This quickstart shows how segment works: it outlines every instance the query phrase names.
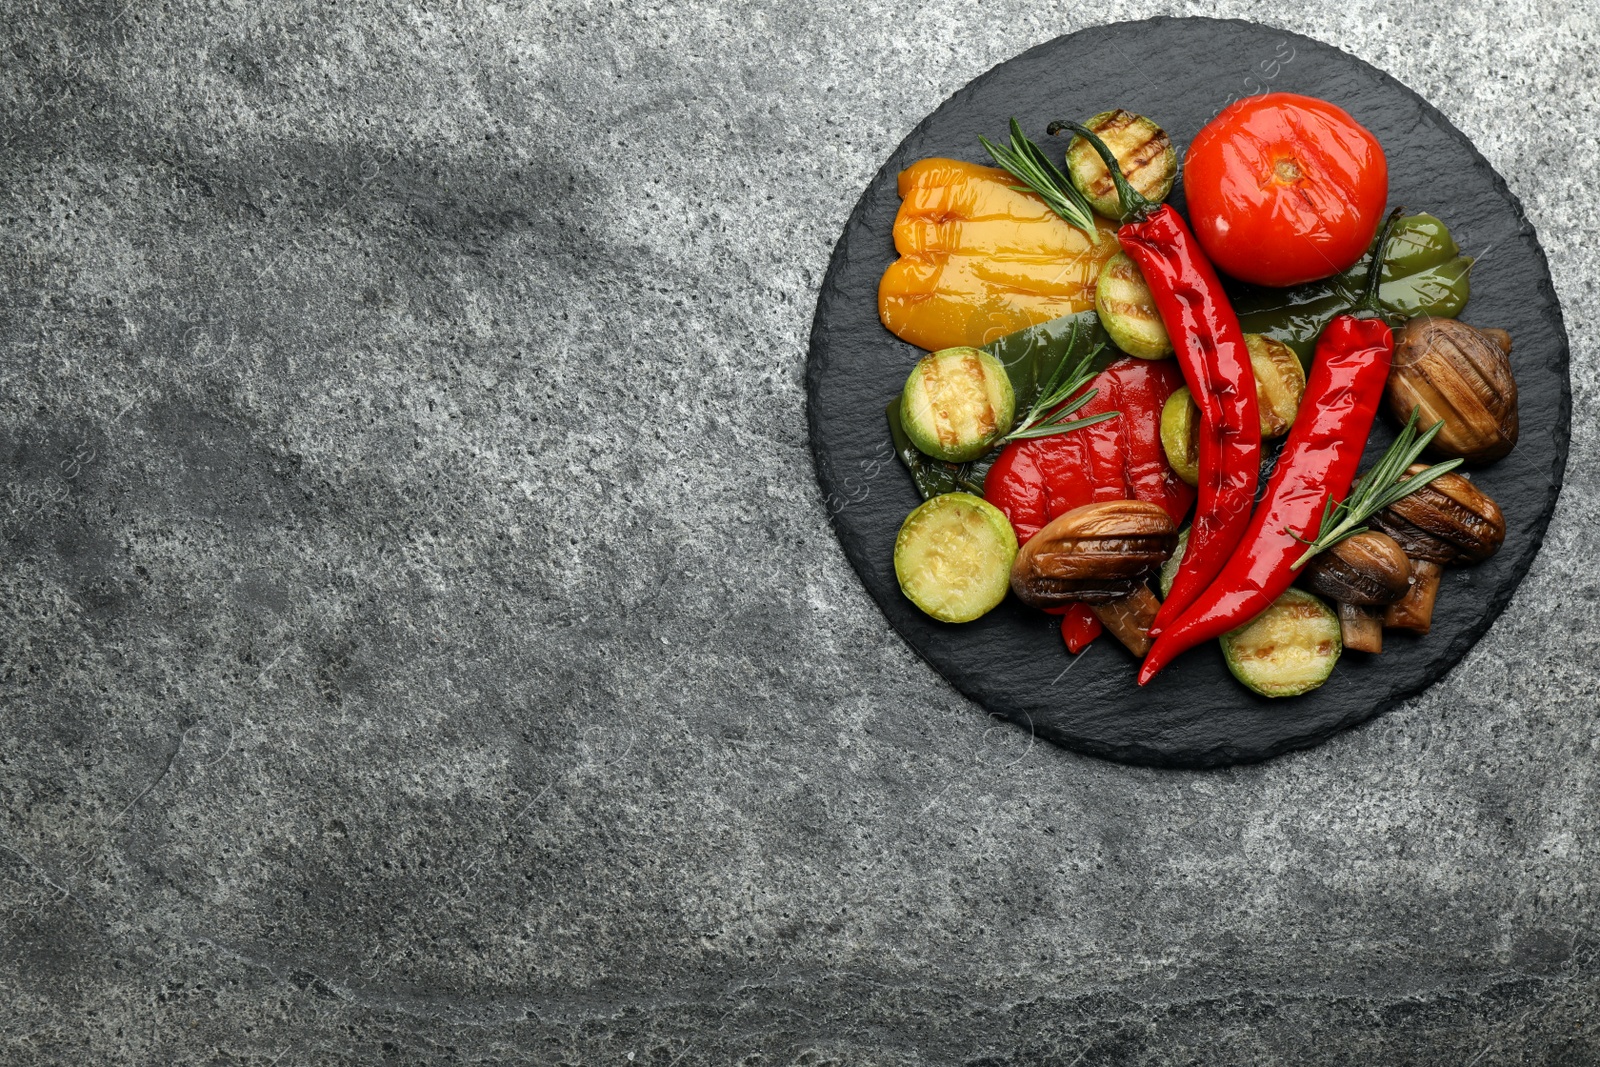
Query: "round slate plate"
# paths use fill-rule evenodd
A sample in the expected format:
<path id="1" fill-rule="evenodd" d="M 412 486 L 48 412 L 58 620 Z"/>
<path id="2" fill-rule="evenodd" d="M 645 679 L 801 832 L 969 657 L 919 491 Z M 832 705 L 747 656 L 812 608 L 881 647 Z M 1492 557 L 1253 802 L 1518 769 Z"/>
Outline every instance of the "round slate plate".
<path id="1" fill-rule="evenodd" d="M 890 622 L 920 655 L 966 696 L 1041 737 L 1100 757 L 1159 766 L 1214 766 L 1258 760 L 1319 742 L 1422 690 L 1449 671 L 1502 611 L 1538 550 L 1558 493 L 1569 447 L 1568 343 L 1544 255 L 1515 197 L 1467 139 L 1430 105 L 1382 71 L 1327 45 L 1290 33 L 1237 21 L 1161 18 L 1090 29 L 1036 47 L 974 80 L 915 128 L 880 170 L 854 210 L 832 257 L 814 321 L 807 375 L 810 429 L 818 476 L 844 550 Z M 919 158 L 939 155 L 986 163 L 977 135 L 1003 138 L 1011 115 L 1042 144 L 1051 119 L 1080 118 L 1119 105 L 1162 122 L 1181 151 L 1211 117 L 1234 98 L 1267 90 L 1303 93 L 1336 102 L 1377 135 L 1389 155 L 1391 202 L 1442 216 L 1466 251 L 1478 257 L 1465 322 L 1507 328 L 1514 338 L 1513 364 L 1519 385 L 1522 437 L 1512 455 L 1472 476 L 1500 502 L 1509 520 L 1505 547 L 1482 566 L 1447 570 L 1431 635 L 1421 639 L 1390 633 L 1381 656 L 1346 654 L 1328 684 L 1301 698 L 1273 701 L 1256 697 L 1230 678 L 1214 642 L 1188 653 L 1142 690 L 1134 684 L 1135 659 L 1107 635 L 1074 660 L 1063 648 L 1056 619 L 1009 601 L 977 622 L 956 626 L 932 622 L 900 595 L 892 567 L 894 534 L 919 497 L 891 450 L 883 412 L 920 353 L 887 332 L 877 320 L 878 278 L 892 260 L 897 172 Z M 1382 416 L 1366 456 L 1369 464 L 1392 439 L 1393 427 Z"/>

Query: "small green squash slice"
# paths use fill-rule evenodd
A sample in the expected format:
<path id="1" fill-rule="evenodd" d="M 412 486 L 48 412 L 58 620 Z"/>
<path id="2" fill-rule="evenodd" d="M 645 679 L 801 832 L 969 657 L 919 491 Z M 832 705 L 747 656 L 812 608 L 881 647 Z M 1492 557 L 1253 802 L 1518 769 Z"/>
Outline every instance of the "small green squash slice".
<path id="1" fill-rule="evenodd" d="M 1342 650 L 1340 624 L 1334 611 L 1323 600 L 1293 587 L 1278 597 L 1271 607 L 1249 623 L 1221 637 L 1220 642 L 1229 669 L 1237 679 L 1253 691 L 1265 697 L 1299 696 L 1322 685 L 1331 674 Z"/>
<path id="2" fill-rule="evenodd" d="M 1198 431 L 1200 413 L 1187 386 L 1177 388 L 1164 404 L 1161 416 L 1160 435 L 1164 451 L 1169 464 L 1180 478 L 1191 486 L 1198 486 Z"/>
<path id="3" fill-rule="evenodd" d="M 1298 357 L 1287 344 L 1258 334 L 1244 334 L 1257 387 L 1261 434 L 1264 439 L 1284 436 L 1292 426 L 1306 388 L 1306 375 Z"/>
<path id="4" fill-rule="evenodd" d="M 914 367 L 902 392 L 901 423 L 913 445 L 927 455 L 950 462 L 966 462 L 980 457 L 1011 429 L 1015 418 L 1015 394 L 1005 367 L 993 356 L 977 348 L 955 347 L 925 355 Z"/>
<path id="5" fill-rule="evenodd" d="M 914 510 L 901 526 L 894 549 L 894 566 L 901 590 L 920 610 L 940 621 L 957 623 L 975 620 L 1002 602 L 1010 586 L 1010 572 L 1019 548 L 1012 525 L 1002 512 L 981 498 L 968 493 L 950 493 L 932 497 Z"/>
<path id="6" fill-rule="evenodd" d="M 1129 355 L 1148 360 L 1165 358 L 1173 354 L 1174 347 L 1155 306 L 1153 296 L 1138 267 L 1126 253 L 1119 252 L 1104 263 L 1096 284 L 1095 295 L 1096 309 L 1102 324 L 1116 346 Z"/>
<path id="7" fill-rule="evenodd" d="M 1178 172 L 1177 156 L 1169 137 L 1161 127 L 1148 118 L 1120 109 L 1096 114 L 1084 124 L 1098 136 L 1114 154 L 1126 179 L 1133 188 L 1153 202 L 1161 202 L 1170 193 Z M 1069 178 L 1098 214 L 1116 221 L 1122 220 L 1122 206 L 1108 169 L 1094 148 L 1080 136 L 1069 143 L 1066 158 Z"/>

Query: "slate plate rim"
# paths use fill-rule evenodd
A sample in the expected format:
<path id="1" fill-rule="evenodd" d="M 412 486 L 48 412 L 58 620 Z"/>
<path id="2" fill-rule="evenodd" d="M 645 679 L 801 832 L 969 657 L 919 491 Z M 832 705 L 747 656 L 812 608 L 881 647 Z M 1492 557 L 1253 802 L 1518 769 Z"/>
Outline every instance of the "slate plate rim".
<path id="1" fill-rule="evenodd" d="M 816 398 L 823 371 L 817 352 L 825 346 L 824 308 L 830 291 L 838 289 L 853 222 L 867 210 L 872 194 L 894 169 L 902 147 L 922 136 L 947 110 L 1000 74 L 1003 68 L 1061 46 L 1068 38 L 1118 37 L 1151 27 L 1187 24 L 1270 32 L 1296 44 L 1329 50 L 1379 82 L 1412 100 L 1426 118 L 1459 141 L 1490 179 L 1491 188 L 1509 206 L 1519 234 L 1527 236 L 1539 269 L 1536 288 L 1547 300 L 1556 347 L 1544 364 L 1561 377 L 1555 425 L 1549 429 L 1554 454 L 1541 510 L 1526 534 L 1525 564 L 1519 573 L 1493 590 L 1479 616 L 1443 649 L 1443 669 L 1370 704 L 1364 709 L 1258 749 L 1239 749 L 1223 744 L 1177 752 L 1132 742 L 1115 748 L 1089 736 L 1060 731 L 1039 735 L 1063 747 L 1106 760 L 1144 766 L 1199 769 L 1263 762 L 1291 751 L 1318 746 L 1338 733 L 1376 719 L 1449 677 L 1467 654 L 1502 615 L 1539 555 L 1562 490 L 1570 446 L 1571 410 L 1570 343 L 1545 252 L 1519 198 L 1471 140 L 1427 99 L 1382 69 L 1333 45 L 1286 29 L 1244 19 L 1162 15 L 1145 19 L 1095 25 L 1052 38 L 1002 61 L 960 87 L 912 127 L 873 174 L 849 212 L 821 282 L 809 340 L 806 373 L 807 432 L 814 470 L 834 534 L 862 585 L 893 630 L 947 684 L 991 716 L 1002 717 L 1037 734 L 1030 717 L 992 711 L 980 697 L 952 678 L 918 641 L 887 609 L 860 563 L 851 552 L 841 520 L 843 509 L 830 506 L 839 489 L 818 445 L 820 426 Z"/>

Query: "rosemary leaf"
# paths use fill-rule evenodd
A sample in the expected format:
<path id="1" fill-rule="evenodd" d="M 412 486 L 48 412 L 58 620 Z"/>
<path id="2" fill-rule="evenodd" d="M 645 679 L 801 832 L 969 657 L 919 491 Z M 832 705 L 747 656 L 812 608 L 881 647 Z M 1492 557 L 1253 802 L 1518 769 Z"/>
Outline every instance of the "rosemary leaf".
<path id="1" fill-rule="evenodd" d="M 1120 414 L 1115 411 L 1068 422 L 1066 418 L 1089 402 L 1099 391 L 1084 388 L 1094 376 L 1094 362 L 1105 346 L 1099 343 L 1070 364 L 1065 356 L 1060 360 L 1016 427 L 996 444 L 1003 444 L 1015 440 L 1033 439 L 1070 431 L 1103 422 Z M 1075 321 L 1066 349 L 1069 353 L 1077 346 L 1079 327 Z"/>
<path id="2" fill-rule="evenodd" d="M 1093 239 L 1097 236 L 1093 210 L 1086 199 L 1038 145 L 1025 136 L 1014 116 L 1010 123 L 1010 143 L 1006 146 L 998 145 L 979 135 L 980 142 L 996 164 L 1021 182 L 1019 191 L 1032 192 L 1041 197 L 1052 210 L 1070 224 L 1086 233 Z"/>
<path id="3" fill-rule="evenodd" d="M 1016 431 L 1007 436 L 1009 440 L 1037 439 L 1098 424 L 1119 416 L 1121 412 L 1111 411 L 1082 419 L 1064 423 L 1056 422 L 1047 422 L 1026 430 Z"/>
<path id="4" fill-rule="evenodd" d="M 1364 523 L 1368 518 L 1461 465 L 1459 458 L 1433 465 L 1404 480 L 1402 476 L 1443 427 L 1442 419 L 1419 436 L 1415 427 L 1421 411 L 1419 407 L 1414 409 L 1408 422 L 1379 461 L 1356 481 L 1346 499 L 1336 504 L 1330 499 L 1324 512 L 1317 537 L 1311 542 L 1290 531 L 1291 535 L 1309 546 L 1292 567 L 1298 569 L 1317 554 L 1350 537 L 1368 530 Z"/>

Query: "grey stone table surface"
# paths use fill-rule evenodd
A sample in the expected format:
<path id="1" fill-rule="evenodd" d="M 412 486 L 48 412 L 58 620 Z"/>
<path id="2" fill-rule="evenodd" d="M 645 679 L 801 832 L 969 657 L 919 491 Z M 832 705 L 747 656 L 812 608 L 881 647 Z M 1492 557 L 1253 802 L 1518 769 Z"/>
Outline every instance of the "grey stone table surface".
<path id="1" fill-rule="evenodd" d="M 1597 471 L 1600 17 L 1593 4 L 1507 3 L 1483 11 L 1355 2 L 1050 5 L 992 2 L 167 4 L 17 0 L 0 28 L 0 459 L 0 1064 L 1592 1064 L 1600 1062 Z M 1166 12 L 1242 16 L 1330 41 L 1400 77 L 1470 135 L 1521 198 L 1547 249 L 1573 343 L 1574 432 L 1568 479 L 1543 552 L 1505 617 L 1445 682 L 1391 714 L 1313 751 L 1218 773 L 1131 770 L 1035 744 L 957 696 L 891 633 L 839 551 L 811 473 L 801 381 L 815 290 L 845 216 L 882 159 L 921 116 L 995 62 L 1079 26 Z"/>

